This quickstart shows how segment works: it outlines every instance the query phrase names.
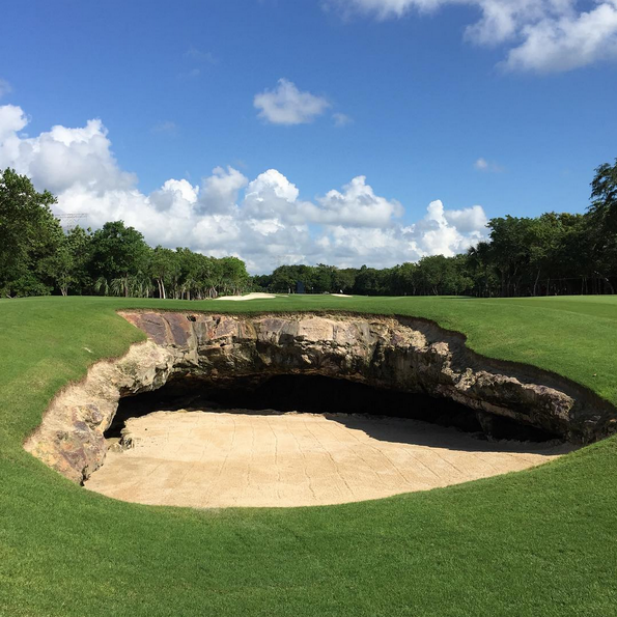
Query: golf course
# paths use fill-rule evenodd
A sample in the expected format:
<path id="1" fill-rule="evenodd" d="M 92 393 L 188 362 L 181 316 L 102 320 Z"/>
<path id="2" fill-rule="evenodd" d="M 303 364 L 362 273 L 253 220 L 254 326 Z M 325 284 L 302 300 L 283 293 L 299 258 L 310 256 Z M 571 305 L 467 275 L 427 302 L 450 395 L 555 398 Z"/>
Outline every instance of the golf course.
<path id="1" fill-rule="evenodd" d="M 108 498 L 69 481 L 26 452 L 23 445 L 58 392 L 85 377 L 88 367 L 100 360 L 121 357 L 146 335 L 116 313 L 132 309 L 241 314 L 319 312 L 423 318 L 447 330 L 465 334 L 467 347 L 484 357 L 537 367 L 579 384 L 617 407 L 617 298 L 613 296 L 575 296 L 522 298 L 412 297 L 338 297 L 327 295 L 291 295 L 240 302 L 94 297 L 43 297 L 0 299 L 0 613 L 3 617 L 162 616 L 248 615 L 253 616 L 419 616 L 606 617 L 617 613 L 617 437 L 609 437 L 535 468 L 442 488 L 341 505 L 280 508 L 189 508 L 140 505 Z"/>

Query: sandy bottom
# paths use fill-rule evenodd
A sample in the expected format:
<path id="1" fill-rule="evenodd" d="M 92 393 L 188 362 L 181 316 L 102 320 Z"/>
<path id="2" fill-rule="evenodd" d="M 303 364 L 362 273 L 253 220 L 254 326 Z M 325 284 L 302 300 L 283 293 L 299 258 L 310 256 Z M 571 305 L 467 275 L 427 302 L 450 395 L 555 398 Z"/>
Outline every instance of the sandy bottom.
<path id="1" fill-rule="evenodd" d="M 207 508 L 237 506 L 302 506 L 334 504 L 380 498 L 407 492 L 425 490 L 524 469 L 546 462 L 570 450 L 569 446 L 510 442 L 490 443 L 456 430 L 410 420 L 349 415 L 329 415 L 258 412 L 234 413 L 193 411 L 189 412 L 157 412 L 127 421 L 127 428 L 136 445 L 131 449 L 117 452 L 110 450 L 105 463 L 86 483 L 86 488 L 117 499 L 139 503 Z"/>
<path id="2" fill-rule="evenodd" d="M 255 292 L 244 295 L 238 296 L 222 296 L 217 298 L 217 300 L 238 301 L 244 301 L 256 299 L 271 299 L 276 298 L 276 294 L 265 293 L 259 292 Z"/>

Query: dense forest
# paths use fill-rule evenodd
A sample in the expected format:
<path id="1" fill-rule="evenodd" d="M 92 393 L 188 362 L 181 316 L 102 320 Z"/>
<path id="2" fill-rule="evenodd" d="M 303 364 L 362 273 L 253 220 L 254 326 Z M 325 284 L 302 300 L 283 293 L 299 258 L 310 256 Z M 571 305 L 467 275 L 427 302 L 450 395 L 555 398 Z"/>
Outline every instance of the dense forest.
<path id="1" fill-rule="evenodd" d="M 338 292 L 367 295 L 431 295 L 518 296 L 615 293 L 617 286 L 617 159 L 614 166 L 605 164 L 598 167 L 592 183 L 591 204 L 585 214 L 547 213 L 535 218 L 509 216 L 491 219 L 488 224 L 488 240 L 469 249 L 466 254 L 449 257 L 440 255 L 424 257 L 418 263 L 407 263 L 384 269 L 368 267 L 341 269 L 322 264 L 315 266 L 296 265 L 279 267 L 270 275 L 254 277 L 254 288 L 275 292 L 286 292 L 297 289 L 299 281 L 307 293 Z"/>
<path id="2" fill-rule="evenodd" d="M 188 299 L 202 299 L 224 294 L 236 294 L 250 290 L 251 282 L 243 261 L 234 257 L 215 258 L 196 253 L 186 248 L 171 250 L 160 246 L 150 248 L 140 232 L 120 221 L 106 223 L 102 228 L 92 232 L 77 226 L 65 232 L 50 208 L 56 199 L 48 192 L 38 193 L 28 178 L 7 168 L 0 178 L 0 297 L 8 297 L 56 294 L 107 295 Z"/>
<path id="3" fill-rule="evenodd" d="M 269 275 L 249 277 L 243 262 L 235 257 L 214 258 L 182 248 L 149 247 L 140 232 L 120 221 L 110 222 L 94 232 L 78 227 L 64 231 L 51 209 L 56 198 L 49 192 L 38 193 L 28 178 L 6 168 L 0 177 L 0 297 L 10 297 L 54 294 L 109 295 L 187 299 L 201 299 L 256 290 L 286 293 L 326 293 L 331 292 L 368 295 L 440 295 L 511 296 L 614 293 L 617 286 L 617 159 L 614 165 L 604 164 L 597 168 L 591 186 L 591 204 L 585 214 L 547 213 L 535 218 L 509 216 L 491 219 L 488 224 L 488 239 L 460 255 L 449 257 L 438 255 L 384 269 L 366 267 L 341 269 L 327 265 L 282 265 Z"/>

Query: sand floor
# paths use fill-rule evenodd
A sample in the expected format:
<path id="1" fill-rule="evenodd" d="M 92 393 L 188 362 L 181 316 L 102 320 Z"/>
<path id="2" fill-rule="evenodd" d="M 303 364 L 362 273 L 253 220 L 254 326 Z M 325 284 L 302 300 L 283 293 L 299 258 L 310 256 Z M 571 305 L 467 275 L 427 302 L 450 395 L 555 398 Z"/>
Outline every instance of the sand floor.
<path id="1" fill-rule="evenodd" d="M 85 484 L 86 488 L 114 498 L 137 503 L 198 507 L 261 506 L 301 506 L 333 504 L 380 498 L 407 492 L 425 490 L 523 469 L 543 463 L 571 450 L 570 446 L 508 442 L 491 443 L 456 430 L 410 420 L 352 415 L 331 415 L 255 412 L 237 413 L 198 411 L 158 412 L 128 420 L 127 428 L 135 443 L 133 448 L 118 452 L 110 450 L 105 463 Z"/>

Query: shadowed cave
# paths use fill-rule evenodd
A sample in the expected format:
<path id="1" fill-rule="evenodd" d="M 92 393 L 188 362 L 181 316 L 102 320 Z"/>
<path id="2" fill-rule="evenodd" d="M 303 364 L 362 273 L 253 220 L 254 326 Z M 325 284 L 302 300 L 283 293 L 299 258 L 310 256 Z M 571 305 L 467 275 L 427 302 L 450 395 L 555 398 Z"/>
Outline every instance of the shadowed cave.
<path id="1" fill-rule="evenodd" d="M 445 427 L 452 427 L 470 434 L 479 439 L 542 442 L 560 440 L 558 436 L 534 426 L 521 423 L 506 417 L 476 411 L 449 399 L 376 387 L 352 381 L 315 375 L 290 374 L 269 377 L 251 376 L 237 377 L 217 383 L 189 375 L 173 375 L 161 389 L 122 398 L 113 421 L 105 434 L 105 438 L 120 438 L 127 420 L 144 416 L 157 411 L 197 410 L 238 411 L 257 411 L 300 412 L 318 414 L 356 414 L 417 420 Z"/>
<path id="2" fill-rule="evenodd" d="M 611 431 L 612 411 L 575 384 L 536 369 L 482 358 L 465 347 L 463 338 L 424 321 L 398 317 L 306 314 L 241 316 L 175 313 L 138 312 L 122 314 L 149 336 L 120 359 L 95 363 L 84 380 L 66 389 L 53 402 L 40 427 L 24 444 L 27 450 L 70 479 L 109 497 L 145 504 L 197 507 L 285 507 L 345 503 L 440 487 L 525 469 L 547 462 Z"/>

